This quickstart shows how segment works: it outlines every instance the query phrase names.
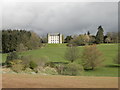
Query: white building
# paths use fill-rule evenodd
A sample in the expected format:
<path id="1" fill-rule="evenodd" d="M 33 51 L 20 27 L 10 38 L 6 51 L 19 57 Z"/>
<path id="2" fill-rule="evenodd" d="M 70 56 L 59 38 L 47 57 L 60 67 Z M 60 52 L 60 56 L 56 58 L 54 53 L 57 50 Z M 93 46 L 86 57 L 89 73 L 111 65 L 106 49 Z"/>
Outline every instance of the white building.
<path id="1" fill-rule="evenodd" d="M 47 34 L 48 42 L 49 43 L 62 43 L 62 34 L 58 33 L 50 34 L 51 33 Z"/>

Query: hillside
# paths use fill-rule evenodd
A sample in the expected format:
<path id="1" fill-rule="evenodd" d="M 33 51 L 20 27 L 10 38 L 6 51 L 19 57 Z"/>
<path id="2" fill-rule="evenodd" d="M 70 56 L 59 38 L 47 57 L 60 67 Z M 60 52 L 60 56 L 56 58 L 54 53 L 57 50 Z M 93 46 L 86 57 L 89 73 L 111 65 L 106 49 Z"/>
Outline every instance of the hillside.
<path id="1" fill-rule="evenodd" d="M 102 45 L 97 45 L 98 49 L 103 53 L 104 59 L 103 66 L 97 68 L 93 71 L 85 71 L 83 75 L 88 76 L 118 76 L 118 66 L 117 68 L 113 62 L 113 58 L 114 59 L 117 53 L 118 47 L 118 45 L 116 44 L 100 44 Z M 43 56 L 48 57 L 50 62 L 68 62 L 68 60 L 65 60 L 64 55 L 65 52 L 67 47 L 66 48 L 66 44 L 47 44 L 46 47 L 41 48 L 34 50 L 22 52 L 19 54 L 24 55 L 30 55 L 35 58 L 38 58 Z M 3 55 L 3 62 L 5 61 L 6 57 L 7 54 L 3 54 L 2 57 Z M 79 49 L 82 54 L 83 46 L 79 46 Z M 80 63 L 81 60 L 80 59 L 75 62 Z"/>

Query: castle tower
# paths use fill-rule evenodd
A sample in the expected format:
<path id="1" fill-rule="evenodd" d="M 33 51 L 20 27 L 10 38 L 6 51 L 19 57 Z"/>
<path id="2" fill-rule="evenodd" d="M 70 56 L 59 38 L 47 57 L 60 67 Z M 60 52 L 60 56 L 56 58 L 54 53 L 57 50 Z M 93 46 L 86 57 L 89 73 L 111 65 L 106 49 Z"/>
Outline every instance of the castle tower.
<path id="1" fill-rule="evenodd" d="M 47 40 L 49 44 L 50 42 L 50 34 L 48 32 L 47 36 Z"/>
<path id="2" fill-rule="evenodd" d="M 60 39 L 59 43 L 62 43 L 62 35 L 61 33 L 59 37 Z"/>

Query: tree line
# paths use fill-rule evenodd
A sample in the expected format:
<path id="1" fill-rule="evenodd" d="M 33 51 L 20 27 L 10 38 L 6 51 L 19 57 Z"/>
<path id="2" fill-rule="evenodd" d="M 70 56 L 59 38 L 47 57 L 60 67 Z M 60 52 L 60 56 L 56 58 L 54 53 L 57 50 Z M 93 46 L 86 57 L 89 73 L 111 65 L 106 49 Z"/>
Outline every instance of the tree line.
<path id="1" fill-rule="evenodd" d="M 105 34 L 104 36 L 104 30 L 102 26 L 99 26 L 98 29 L 97 33 L 95 34 L 97 35 L 91 35 L 89 31 L 87 33 L 78 35 L 79 36 L 67 36 L 65 39 L 65 43 L 69 43 L 66 45 L 71 46 L 71 45 L 75 46 L 76 44 L 76 46 L 87 45 L 85 44 L 89 45 L 93 44 L 108 43 L 118 43 L 119 42 L 118 35 L 119 35 L 118 32 L 107 32 L 106 36 Z"/>
<path id="2" fill-rule="evenodd" d="M 13 30 L 10 29 L 6 30 L 2 30 L 2 51 L 3 53 L 7 53 L 15 51 L 23 51 L 35 49 L 42 46 L 43 45 L 45 45 L 41 43 L 47 43 L 47 37 L 43 37 L 41 38 L 35 33 L 30 31 L 22 30 Z M 63 36 L 63 43 L 68 43 L 67 46 L 72 46 L 70 45 L 74 46 L 89 45 L 95 44 L 106 43 L 115 43 L 119 42 L 118 37 L 118 33 L 116 32 L 108 32 L 105 36 L 104 34 L 104 30 L 102 26 L 100 26 L 99 25 L 98 30 L 96 35 L 91 35 L 89 31 L 87 33 L 78 35 L 79 36 L 66 36 L 65 40 L 63 35 L 62 38 Z"/>
<path id="3" fill-rule="evenodd" d="M 10 30 L 2 30 L 2 51 L 3 53 L 7 53 L 15 51 L 22 51 L 31 50 L 37 48 L 41 46 L 41 43 L 40 38 L 36 33 L 24 30 L 14 30 L 8 29 Z"/>

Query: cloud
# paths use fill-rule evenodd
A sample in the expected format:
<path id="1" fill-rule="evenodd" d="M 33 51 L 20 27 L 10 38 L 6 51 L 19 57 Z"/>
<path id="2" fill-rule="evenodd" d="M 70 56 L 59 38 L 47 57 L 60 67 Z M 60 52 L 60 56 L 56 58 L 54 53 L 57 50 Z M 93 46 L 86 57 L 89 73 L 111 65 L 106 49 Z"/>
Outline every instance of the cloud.
<path id="1" fill-rule="evenodd" d="M 66 35 L 79 34 L 87 32 L 89 30 L 92 34 L 96 34 L 98 25 L 102 25 L 105 31 L 105 33 L 109 31 L 117 31 L 118 25 L 118 9 L 117 2 L 110 2 L 112 3 L 105 2 L 97 3 L 99 2 L 94 3 L 90 2 L 82 3 L 84 2 L 75 3 L 65 2 L 67 3 L 58 2 L 60 3 L 54 2 L 49 2 L 51 3 L 45 2 L 22 2 L 18 2 L 14 3 L 8 3 L 4 4 L 3 11 L 3 28 L 5 29 L 9 28 L 16 29 L 25 29 L 34 31 L 40 35 L 42 35 L 50 32 L 55 33 L 53 32 L 58 32 L 62 33 Z"/>

